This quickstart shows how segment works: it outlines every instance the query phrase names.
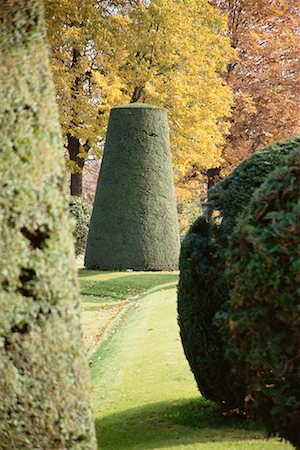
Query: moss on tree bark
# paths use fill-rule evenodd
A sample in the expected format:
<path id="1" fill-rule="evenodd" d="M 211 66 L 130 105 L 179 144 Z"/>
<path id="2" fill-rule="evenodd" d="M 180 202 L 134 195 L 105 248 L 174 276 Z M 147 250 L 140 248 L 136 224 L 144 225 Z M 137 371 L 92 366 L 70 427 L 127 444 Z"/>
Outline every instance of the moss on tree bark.
<path id="1" fill-rule="evenodd" d="M 143 104 L 133 104 L 113 109 L 110 118 L 103 160 L 100 173 L 89 232 L 85 264 L 89 269 L 112 270 L 132 269 L 137 270 L 173 270 L 178 267 L 179 249 L 179 235 L 169 143 L 169 134 L 166 111 Z"/>
<path id="2" fill-rule="evenodd" d="M 88 371 L 82 343 L 77 285 L 71 237 L 67 216 L 66 177 L 63 168 L 61 138 L 55 101 L 44 40 L 43 9 L 42 0 L 3 0 L 0 4 L 0 146 L 1 162 L 0 193 L 0 440 L 0 449 L 82 449 L 87 450 L 96 448 L 88 396 Z"/>

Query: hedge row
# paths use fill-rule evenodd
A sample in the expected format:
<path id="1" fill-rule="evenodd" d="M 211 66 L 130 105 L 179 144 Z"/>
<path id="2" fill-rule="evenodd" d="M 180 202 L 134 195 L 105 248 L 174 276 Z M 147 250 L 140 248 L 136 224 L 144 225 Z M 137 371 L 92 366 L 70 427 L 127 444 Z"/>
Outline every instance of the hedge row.
<path id="1" fill-rule="evenodd" d="M 208 399 L 218 402 L 227 410 L 238 408 L 262 418 L 271 434 L 278 434 L 298 446 L 299 432 L 296 425 L 299 420 L 299 393 L 295 386 L 300 384 L 296 374 L 300 370 L 295 361 L 299 339 L 295 329 L 299 305 L 299 293 L 295 280 L 299 279 L 299 220 L 299 168 L 300 136 L 282 142 L 278 142 L 261 150 L 238 166 L 232 174 L 209 192 L 206 213 L 194 223 L 182 245 L 180 260 L 180 276 L 178 300 L 179 323 L 183 347 L 201 393 Z M 270 372 L 281 384 L 282 392 L 276 398 L 269 386 L 274 384 Z M 274 324 L 273 334 L 269 335 L 269 328 Z M 294 386 L 287 375 L 287 370 L 294 382 Z M 288 404 L 292 410 L 287 414 Z M 282 166 L 278 173 L 273 171 Z M 265 353 L 272 355 L 268 360 Z M 246 342 L 241 343 L 242 336 Z"/>

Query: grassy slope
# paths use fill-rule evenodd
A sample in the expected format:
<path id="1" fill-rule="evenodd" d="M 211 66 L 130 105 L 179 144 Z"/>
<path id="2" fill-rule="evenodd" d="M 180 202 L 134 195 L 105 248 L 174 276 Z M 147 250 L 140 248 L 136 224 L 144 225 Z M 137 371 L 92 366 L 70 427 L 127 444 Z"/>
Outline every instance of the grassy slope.
<path id="1" fill-rule="evenodd" d="M 93 404 L 100 450 L 145 450 L 167 448 L 177 450 L 186 449 L 223 449 L 288 450 L 290 446 L 275 440 L 265 441 L 262 432 L 238 423 L 228 423 L 217 417 L 211 404 L 200 398 L 181 348 L 176 319 L 176 277 L 172 274 L 143 273 L 121 274 L 95 274 L 82 272 L 83 290 L 86 296 L 88 292 L 101 303 L 103 294 L 113 301 L 117 298 L 125 301 L 128 294 L 133 307 L 128 310 L 119 323 L 116 332 L 100 345 L 91 357 L 91 371 L 93 390 Z M 143 297 L 142 290 L 143 285 L 151 291 Z M 142 299 L 131 298 L 137 294 Z"/>
<path id="2" fill-rule="evenodd" d="M 158 289 L 158 285 L 162 284 L 166 287 L 169 285 L 174 286 L 177 280 L 177 275 L 173 273 L 143 272 L 129 272 L 115 273 L 80 270 L 79 275 L 81 288 L 82 306 L 82 313 L 84 325 L 84 338 L 90 355 L 94 352 L 98 345 L 110 337 L 118 326 L 127 310 L 131 307 L 138 304 L 145 291 L 152 292 Z"/>

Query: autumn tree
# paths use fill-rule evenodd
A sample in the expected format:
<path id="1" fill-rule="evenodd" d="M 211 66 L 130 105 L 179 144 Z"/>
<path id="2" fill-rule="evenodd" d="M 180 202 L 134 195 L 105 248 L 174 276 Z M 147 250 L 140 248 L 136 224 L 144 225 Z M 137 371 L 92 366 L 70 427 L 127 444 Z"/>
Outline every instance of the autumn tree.
<path id="1" fill-rule="evenodd" d="M 226 161 L 227 168 L 233 165 L 257 149 L 275 140 L 284 138 L 299 133 L 300 127 L 299 102 L 300 98 L 299 79 L 299 22 L 300 18 L 299 7 L 299 0 L 256 0 L 250 2 L 246 0 L 215 0 L 214 2 L 228 18 L 228 31 L 232 47 L 237 51 L 236 58 L 231 61 L 225 78 L 234 93 L 234 106 L 230 132 L 224 154 Z"/>
<path id="2" fill-rule="evenodd" d="M 44 41 L 43 0 L 1 0 L 0 7 L 0 137 L 1 142 L 0 197 L 0 371 L 0 446 L 1 450 L 34 449 L 74 449 L 91 450 L 96 448 L 93 426 L 89 406 L 88 383 L 88 367 L 84 352 L 79 315 L 79 303 L 70 230 L 67 217 L 66 180 L 63 164 L 60 130 L 46 47 Z"/>
<path id="3" fill-rule="evenodd" d="M 62 123 L 67 146 L 72 160 L 71 171 L 80 172 L 89 149 L 99 148 L 99 140 L 103 139 L 108 110 L 116 104 L 132 102 L 149 103 L 166 108 L 170 117 L 172 153 L 177 179 L 181 178 L 196 163 L 202 167 L 210 168 L 219 164 L 225 135 L 228 131 L 228 119 L 231 103 L 231 93 L 221 76 L 228 64 L 231 51 L 226 32 L 226 19 L 206 0 L 197 0 L 108 1 L 99 3 L 89 0 L 80 3 L 60 0 L 48 0 L 48 33 L 52 49 L 52 63 L 57 89 Z M 78 160 L 71 155 L 70 136 L 75 139 Z M 64 26 L 56 25 L 62 15 Z"/>
<path id="4" fill-rule="evenodd" d="M 104 3 L 93 0 L 80 1 L 58 0 L 46 0 L 46 14 L 48 38 L 51 48 L 51 67 L 53 72 L 59 110 L 68 164 L 71 175 L 71 195 L 81 196 L 82 190 L 82 171 L 90 150 L 97 154 L 104 135 L 109 109 L 113 104 L 122 102 L 123 98 L 120 81 L 113 69 L 117 52 L 111 49 L 112 39 L 104 20 L 106 9 Z"/>
<path id="5" fill-rule="evenodd" d="M 140 101 L 163 106 L 167 109 L 170 119 L 173 160 L 177 173 L 182 174 L 196 162 L 202 166 L 208 167 L 213 166 L 219 161 L 224 134 L 227 130 L 227 122 L 223 119 L 230 114 L 230 93 L 220 76 L 229 60 L 230 49 L 224 35 L 226 31 L 225 22 L 215 9 L 210 6 L 206 0 L 199 1 L 163 0 L 153 0 L 150 5 L 146 2 L 137 2 L 124 17 L 127 21 L 126 25 L 119 26 L 119 17 L 111 16 L 111 27 L 120 38 L 126 57 L 118 70 L 124 83 L 124 88 L 133 102 Z M 132 37 L 126 40 L 126 35 Z"/>
<path id="6" fill-rule="evenodd" d="M 216 183 L 242 160 L 263 146 L 276 140 L 285 138 L 299 133 L 300 129 L 299 103 L 300 95 L 298 76 L 299 20 L 299 0 L 275 0 L 271 2 L 267 0 L 256 0 L 250 2 L 246 0 L 212 0 L 210 3 L 219 8 L 221 12 L 228 20 L 228 34 L 232 48 L 235 52 L 233 57 L 224 74 L 224 79 L 232 90 L 234 97 L 234 104 L 232 110 L 230 132 L 226 140 L 220 165 L 207 170 L 196 163 L 181 179 L 177 187 L 180 197 L 185 198 L 186 191 L 190 191 L 190 195 L 199 198 L 199 181 L 206 183 L 208 187 Z"/>

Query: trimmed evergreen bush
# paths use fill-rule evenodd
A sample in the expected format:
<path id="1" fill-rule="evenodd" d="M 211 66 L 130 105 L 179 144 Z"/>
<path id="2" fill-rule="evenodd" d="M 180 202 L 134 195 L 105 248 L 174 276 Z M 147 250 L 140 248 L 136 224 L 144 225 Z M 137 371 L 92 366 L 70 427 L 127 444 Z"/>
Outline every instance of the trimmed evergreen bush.
<path id="1" fill-rule="evenodd" d="M 258 151 L 238 165 L 234 171 L 220 183 L 216 185 L 209 190 L 207 206 L 209 211 L 214 212 L 215 216 L 219 216 L 220 226 L 220 232 L 225 245 L 235 226 L 237 218 L 249 201 L 256 190 L 273 170 L 282 164 L 286 157 L 296 148 L 300 146 L 300 136 L 296 136 L 283 141 L 278 141 L 265 147 Z"/>
<path id="2" fill-rule="evenodd" d="M 249 206 L 239 220 L 231 241 L 227 256 L 228 275 L 233 286 L 228 307 L 228 318 L 232 338 L 229 342 L 228 356 L 236 368 L 239 377 L 246 380 L 248 405 L 265 424 L 269 433 L 289 440 L 295 447 L 300 448 L 300 286 L 300 147 L 289 161 L 288 166 L 275 171 L 255 194 Z"/>
<path id="3" fill-rule="evenodd" d="M 68 215 L 68 199 L 59 122 L 44 39 L 43 0 L 12 1 L 2 0 L 0 4 L 0 120 L 1 161 L 0 192 L 0 425 L 0 450 L 65 449 L 91 450 L 96 448 L 92 419 L 89 406 L 88 369 L 80 324 L 79 299 Z"/>
<path id="4" fill-rule="evenodd" d="M 300 138 L 296 137 L 283 142 L 278 142 L 261 150 L 240 164 L 231 175 L 210 190 L 208 194 L 207 213 L 199 218 L 191 228 L 182 245 L 180 259 L 180 275 L 178 295 L 178 319 L 183 347 L 201 393 L 208 399 L 215 401 L 223 405 L 225 409 L 243 408 L 244 404 L 245 388 L 243 379 L 237 377 L 231 364 L 225 356 L 227 337 L 224 336 L 219 324 L 215 319 L 217 314 L 221 311 L 229 298 L 230 287 L 225 276 L 225 252 L 238 217 L 243 209 L 249 202 L 254 192 L 264 181 L 270 172 L 284 161 L 300 142 Z"/>
<path id="5" fill-rule="evenodd" d="M 115 108 L 111 111 L 103 159 L 98 182 L 89 231 L 85 261 L 86 267 L 90 269 L 109 270 L 173 270 L 178 268 L 179 248 L 179 233 L 169 143 L 169 132 L 166 112 L 162 109 L 142 104 L 132 104 L 123 107 Z"/>
<path id="6" fill-rule="evenodd" d="M 81 254 L 85 252 L 86 244 L 88 233 L 92 209 L 90 204 L 84 200 L 79 197 L 75 196 L 71 196 L 69 202 L 69 210 L 71 214 L 71 218 L 74 224 L 73 234 L 74 238 L 75 250 L 76 256 Z"/>
<path id="7" fill-rule="evenodd" d="M 230 365 L 224 357 L 225 342 L 219 328 L 214 322 L 215 313 L 221 308 L 228 295 L 222 292 L 225 286 L 223 260 L 220 256 L 219 245 L 214 234 L 217 230 L 201 216 L 192 226 L 182 245 L 180 259 L 180 276 L 178 292 L 178 318 L 183 348 L 200 391 L 205 398 L 219 403 L 226 409 L 243 408 L 244 391 L 243 386 L 238 384 L 232 377 Z"/>
<path id="8" fill-rule="evenodd" d="M 214 224 L 208 222 L 205 217 L 200 217 L 192 226 L 182 244 L 180 258 L 180 274 L 178 292 L 178 320 L 183 348 L 200 391 L 205 398 L 221 404 L 225 410 L 229 410 L 238 408 L 242 409 L 244 405 L 245 388 L 232 373 L 231 366 L 224 355 L 226 344 L 218 325 L 214 321 L 215 315 L 222 307 L 228 296 L 226 281 L 224 277 L 225 269 L 223 251 L 220 247 L 218 229 Z"/>

